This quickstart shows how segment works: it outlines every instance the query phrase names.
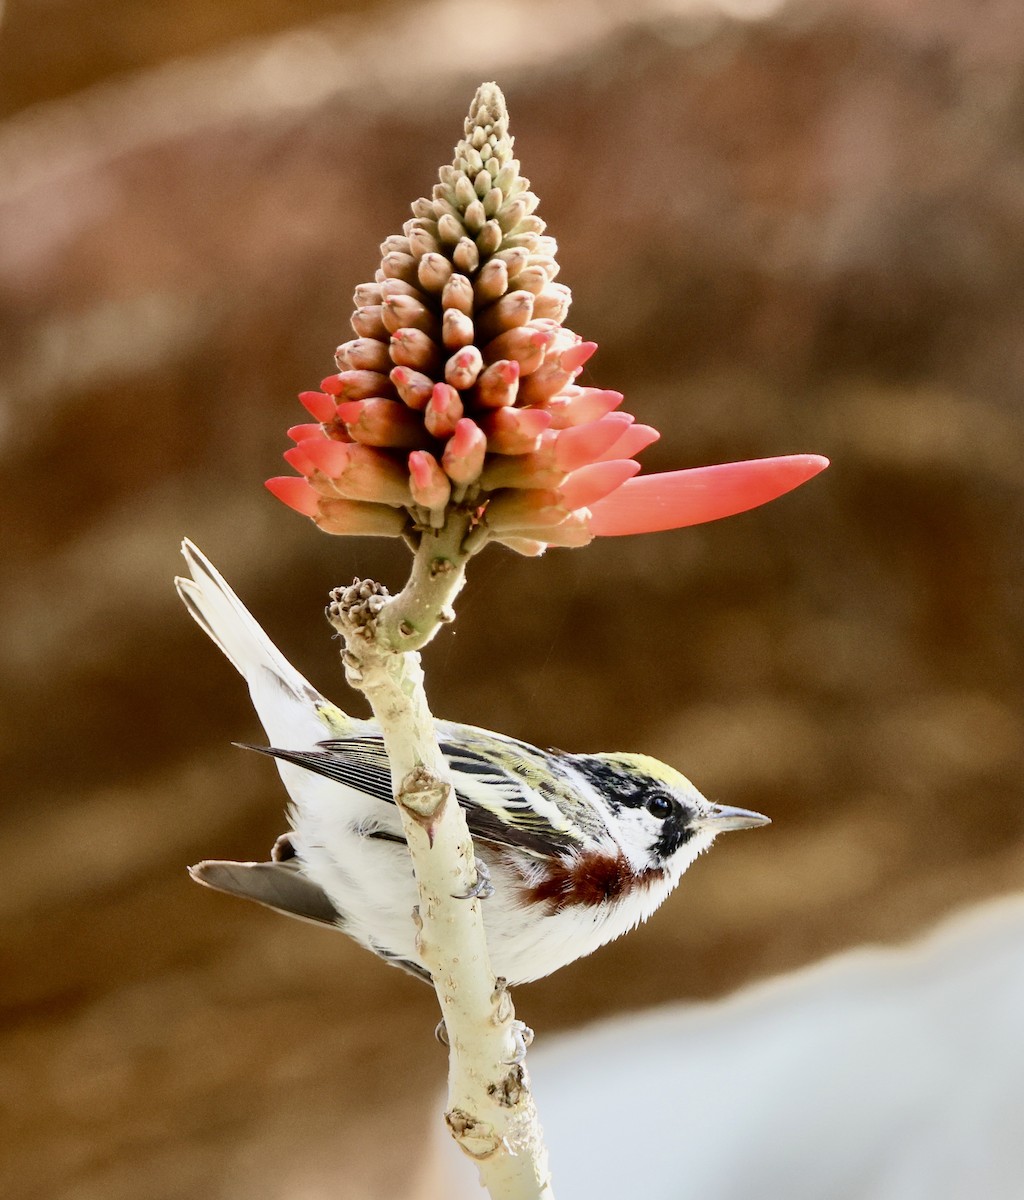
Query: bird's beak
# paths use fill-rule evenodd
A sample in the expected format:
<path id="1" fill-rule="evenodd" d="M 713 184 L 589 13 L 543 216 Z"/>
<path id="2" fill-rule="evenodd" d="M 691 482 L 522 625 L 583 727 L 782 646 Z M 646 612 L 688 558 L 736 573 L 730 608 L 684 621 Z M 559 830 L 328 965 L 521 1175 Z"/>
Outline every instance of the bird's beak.
<path id="1" fill-rule="evenodd" d="M 756 812 L 726 805 L 712 804 L 710 812 L 698 819 L 697 824 L 716 834 L 722 832 L 755 827 L 770 824 L 770 818 Z"/>

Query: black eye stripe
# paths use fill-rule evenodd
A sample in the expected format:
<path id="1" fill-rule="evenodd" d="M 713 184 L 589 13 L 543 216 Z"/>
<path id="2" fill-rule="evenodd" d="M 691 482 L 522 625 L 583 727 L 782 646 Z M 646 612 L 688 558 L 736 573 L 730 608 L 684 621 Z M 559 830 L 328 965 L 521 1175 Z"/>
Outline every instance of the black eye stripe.
<path id="1" fill-rule="evenodd" d="M 666 795 L 656 782 L 624 767 L 618 763 L 608 761 L 596 756 L 573 756 L 573 767 L 590 782 L 613 810 L 625 808 L 639 809 L 646 808 L 653 797 Z"/>
<path id="2" fill-rule="evenodd" d="M 674 814 L 663 822 L 657 837 L 651 848 L 653 854 L 656 859 L 664 861 L 672 856 L 684 845 L 689 842 L 695 831 L 693 826 L 684 822 L 678 814 Z"/>
<path id="3" fill-rule="evenodd" d="M 651 777 L 599 756 L 580 755 L 571 757 L 572 766 L 598 791 L 614 817 L 624 817 L 629 810 L 650 815 L 659 823 L 654 830 L 650 851 L 655 861 L 665 862 L 678 852 L 694 835 L 696 828 L 691 823 L 694 814 L 689 806 L 669 788 Z"/>

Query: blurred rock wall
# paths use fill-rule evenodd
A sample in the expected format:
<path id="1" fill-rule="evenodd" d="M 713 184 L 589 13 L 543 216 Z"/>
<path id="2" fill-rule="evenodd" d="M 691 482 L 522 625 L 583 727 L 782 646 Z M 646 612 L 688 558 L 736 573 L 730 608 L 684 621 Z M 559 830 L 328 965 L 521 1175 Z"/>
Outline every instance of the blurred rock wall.
<path id="1" fill-rule="evenodd" d="M 1024 119 L 1024 33 L 1016 0 L 973 6 L 869 0 L 781 5 L 646 0 L 635 6 L 437 3 L 342 10 L 312 3 L 134 8 L 9 2 L 0 30 L 6 118 L 0 126 L 0 501 L 4 546 L 0 615 L 0 842 L 6 863 L 0 901 L 2 1192 L 19 1200 L 406 1196 L 428 1186 L 425 1133 L 444 1071 L 429 993 L 344 941 L 190 886 L 182 867 L 203 856 L 261 857 L 283 825 L 277 773 L 228 745 L 261 736 L 240 682 L 179 608 L 169 585 L 186 532 L 215 560 L 282 647 L 321 689 L 349 702 L 321 610 L 328 588 L 359 573 L 402 581 L 404 549 L 324 537 L 262 491 L 301 412 L 293 394 L 321 379 L 346 331 L 353 285 L 373 275 L 377 247 L 448 160 L 476 83 L 496 77 L 507 93 L 520 155 L 576 296 L 571 327 L 601 344 L 586 381 L 626 391 L 629 409 L 664 433 L 644 457 L 651 470 L 803 450 L 831 455 L 831 471 L 775 505 L 719 524 L 523 560 L 493 549 L 476 562 L 455 629 L 426 654 L 434 711 L 565 749 L 633 748 L 666 758 L 715 798 L 771 813 L 775 826 L 715 848 L 648 928 L 516 997 L 538 1032 L 672 998 L 705 997 L 862 940 L 901 939 L 965 901 L 1019 888 L 1024 880 L 1021 682 Z"/>

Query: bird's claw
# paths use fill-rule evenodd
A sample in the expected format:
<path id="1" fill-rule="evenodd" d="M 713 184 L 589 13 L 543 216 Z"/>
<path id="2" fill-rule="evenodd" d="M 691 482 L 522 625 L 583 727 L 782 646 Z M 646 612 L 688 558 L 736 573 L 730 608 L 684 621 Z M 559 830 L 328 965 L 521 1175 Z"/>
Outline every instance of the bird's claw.
<path id="1" fill-rule="evenodd" d="M 517 1019 L 511 1022 L 511 1030 L 514 1046 L 514 1053 L 512 1058 L 504 1061 L 506 1066 L 520 1066 L 525 1060 L 528 1049 L 534 1039 L 534 1031 L 523 1022 Z"/>
<path id="2" fill-rule="evenodd" d="M 493 896 L 495 889 L 488 869 L 481 859 L 475 858 L 474 862 L 476 878 L 475 882 L 465 893 L 452 895 L 454 899 L 474 899 L 485 900 Z"/>
<path id="3" fill-rule="evenodd" d="M 511 1066 L 520 1066 L 525 1060 L 529 1046 L 534 1042 L 534 1031 L 522 1021 L 516 1019 L 511 1022 L 511 1033 L 514 1049 L 513 1056 L 509 1059 L 504 1061 L 504 1065 Z M 436 1040 L 445 1047 L 450 1047 L 450 1042 L 445 1023 L 443 1019 L 435 1027 L 434 1033 Z"/>

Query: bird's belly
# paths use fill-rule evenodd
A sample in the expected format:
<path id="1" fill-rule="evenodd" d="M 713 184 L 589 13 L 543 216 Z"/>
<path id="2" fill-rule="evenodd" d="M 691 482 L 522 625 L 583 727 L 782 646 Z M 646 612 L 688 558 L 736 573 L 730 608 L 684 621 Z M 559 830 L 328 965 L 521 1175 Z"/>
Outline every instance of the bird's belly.
<path id="1" fill-rule="evenodd" d="M 419 898 L 406 845 L 367 835 L 370 830 L 397 838 L 402 836 L 400 821 L 394 807 L 329 782 L 326 788 L 292 797 L 296 802 L 292 813 L 293 841 L 305 873 L 325 892 L 341 915 L 340 927 L 357 942 L 387 957 L 398 957 L 422 966 L 415 950 L 416 930 L 412 915 Z"/>
<path id="2" fill-rule="evenodd" d="M 295 844 L 308 875 L 325 891 L 343 916 L 342 929 L 360 943 L 385 957 L 403 959 L 421 967 L 413 911 L 419 900 L 407 848 L 402 844 L 365 836 L 348 818 L 343 825 L 333 804 L 329 816 L 321 810 L 318 821 L 309 811 L 297 813 Z M 672 886 L 658 887 L 628 905 L 611 902 L 595 905 L 569 905 L 555 912 L 545 903 L 526 905 L 523 873 L 497 858 L 487 846 L 479 846 L 478 851 L 490 869 L 495 892 L 481 903 L 492 969 L 513 984 L 542 978 L 627 932 L 654 911 Z M 394 812 L 395 834 L 401 828 Z"/>
<path id="3" fill-rule="evenodd" d="M 484 911 L 484 920 L 493 971 L 514 984 L 545 977 L 579 958 L 587 956 L 618 934 L 610 930 L 603 914 L 595 910 L 580 914 L 565 912 L 525 918 L 521 907 L 507 913 L 487 901 Z"/>
<path id="4" fill-rule="evenodd" d="M 636 926 L 644 914 L 636 907 L 612 903 L 584 906 L 569 906 L 557 911 L 546 910 L 543 905 L 535 905 L 529 910 L 524 909 L 520 900 L 521 881 L 509 879 L 496 882 L 496 894 L 484 903 L 484 919 L 492 965 L 496 975 L 503 976 L 511 983 L 520 983 L 541 978 L 593 952 Z"/>
<path id="5" fill-rule="evenodd" d="M 417 929 L 412 915 L 419 898 L 412 872 L 397 872 L 387 860 L 380 844 L 370 843 L 363 851 L 354 846 L 343 865 L 318 854 L 315 848 L 305 848 L 302 853 L 306 873 L 323 888 L 341 915 L 341 928 L 354 940 L 385 957 L 403 959 L 422 965 L 416 949 Z"/>

